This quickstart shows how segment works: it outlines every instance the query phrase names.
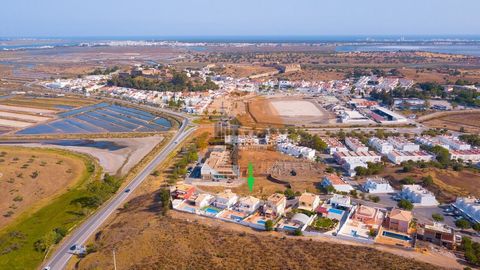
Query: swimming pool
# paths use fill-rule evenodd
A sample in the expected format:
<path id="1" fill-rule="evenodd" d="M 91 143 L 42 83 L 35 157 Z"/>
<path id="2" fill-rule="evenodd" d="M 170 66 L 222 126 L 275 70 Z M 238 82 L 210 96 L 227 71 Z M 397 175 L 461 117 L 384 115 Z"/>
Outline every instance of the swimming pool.
<path id="1" fill-rule="evenodd" d="M 285 225 L 284 227 L 283 225 L 283 229 L 288 230 L 294 230 L 292 231 L 299 229 L 299 228 L 291 226 L 289 226 Z"/>
<path id="2" fill-rule="evenodd" d="M 388 237 L 393 238 L 404 241 L 410 241 L 412 240 L 411 237 L 404 235 L 391 232 L 387 231 L 383 231 L 382 235 Z"/>
<path id="3" fill-rule="evenodd" d="M 183 207 L 183 210 L 187 211 L 191 213 L 195 213 L 195 208 L 187 206 Z"/>
<path id="4" fill-rule="evenodd" d="M 242 217 L 235 215 L 230 215 L 230 218 L 238 222 L 239 221 L 243 220 L 243 217 Z"/>
<path id="5" fill-rule="evenodd" d="M 220 211 L 220 210 L 215 208 L 209 207 L 205 208 L 204 210 L 207 214 L 214 215 L 218 214 Z"/>
<path id="6" fill-rule="evenodd" d="M 335 209 L 336 208 L 331 208 L 327 211 L 335 214 L 341 215 L 343 214 L 343 210 Z"/>
<path id="7" fill-rule="evenodd" d="M 260 224 L 265 225 L 266 223 L 266 221 L 262 220 L 258 220 L 257 223 Z"/>

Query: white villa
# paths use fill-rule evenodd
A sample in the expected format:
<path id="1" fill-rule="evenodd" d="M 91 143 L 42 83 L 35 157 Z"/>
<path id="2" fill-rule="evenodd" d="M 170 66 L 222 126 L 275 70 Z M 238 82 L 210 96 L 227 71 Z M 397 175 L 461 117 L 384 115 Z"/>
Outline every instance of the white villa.
<path id="1" fill-rule="evenodd" d="M 404 185 L 400 194 L 402 198 L 403 198 L 419 206 L 435 206 L 439 204 L 434 195 L 434 194 L 426 189 L 419 185 Z"/>
<path id="2" fill-rule="evenodd" d="M 252 196 L 246 196 L 248 197 L 244 197 L 240 198 L 238 202 L 235 206 L 236 210 L 249 214 L 253 213 L 254 212 L 259 208 L 260 204 L 260 199 L 256 198 Z"/>
<path id="3" fill-rule="evenodd" d="M 216 207 L 223 209 L 232 207 L 238 200 L 239 198 L 237 194 L 233 193 L 230 189 L 226 189 L 226 190 L 218 194 L 217 195 L 213 204 Z"/>
<path id="4" fill-rule="evenodd" d="M 456 201 L 453 205 L 456 208 L 462 212 L 471 219 L 478 223 L 480 223 L 480 201 L 473 197 L 458 197 Z"/>
<path id="5" fill-rule="evenodd" d="M 363 188 L 366 192 L 371 193 L 390 193 L 394 192 L 394 190 L 389 183 L 389 182 L 382 178 L 369 178 L 365 184 L 364 183 Z"/>

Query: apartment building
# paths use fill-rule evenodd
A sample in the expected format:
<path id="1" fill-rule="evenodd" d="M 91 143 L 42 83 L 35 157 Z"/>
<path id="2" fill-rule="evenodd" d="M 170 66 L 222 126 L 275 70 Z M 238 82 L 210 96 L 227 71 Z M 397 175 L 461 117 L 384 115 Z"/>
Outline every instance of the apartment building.
<path id="1" fill-rule="evenodd" d="M 332 155 L 337 152 L 344 152 L 348 151 L 347 147 L 337 139 L 335 138 L 326 137 L 321 139 L 327 144 L 327 148 L 329 152 L 330 155 Z"/>
<path id="2" fill-rule="evenodd" d="M 232 164 L 230 157 L 230 152 L 226 150 L 225 146 L 216 146 L 211 149 L 207 158 L 201 168 L 201 176 L 203 180 L 212 180 L 217 181 L 222 180 L 235 179 L 239 176 L 238 168 Z"/>
<path id="3" fill-rule="evenodd" d="M 434 194 L 426 189 L 419 185 L 404 185 L 400 194 L 401 197 L 407 200 L 408 200 L 414 204 L 421 206 L 435 206 L 439 204 L 434 195 Z"/>
<path id="4" fill-rule="evenodd" d="M 420 150 L 420 146 L 419 145 L 409 141 L 407 139 L 399 137 L 389 137 L 387 140 L 394 148 L 400 151 L 412 152 L 416 152 Z"/>
<path id="5" fill-rule="evenodd" d="M 400 164 L 403 162 L 410 161 L 417 162 L 421 161 L 428 162 L 432 160 L 433 160 L 434 156 L 427 153 L 428 152 L 422 151 L 418 151 L 412 152 L 394 150 L 392 151 L 391 151 L 387 154 L 387 158 L 392 162 L 396 164 Z"/>
<path id="6" fill-rule="evenodd" d="M 346 137 L 345 139 L 345 143 L 352 151 L 357 152 L 368 152 L 369 150 L 369 148 L 362 143 L 358 138 L 352 137 Z"/>
<path id="7" fill-rule="evenodd" d="M 394 147 L 392 144 L 385 140 L 380 139 L 376 137 L 373 137 L 369 139 L 369 145 L 375 149 L 378 152 L 382 154 L 386 154 L 390 152 L 391 151 L 393 151 Z"/>

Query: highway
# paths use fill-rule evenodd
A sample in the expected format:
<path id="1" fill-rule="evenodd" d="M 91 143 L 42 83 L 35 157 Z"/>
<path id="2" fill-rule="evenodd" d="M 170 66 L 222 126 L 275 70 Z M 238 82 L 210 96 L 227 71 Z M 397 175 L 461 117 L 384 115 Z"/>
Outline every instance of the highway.
<path id="1" fill-rule="evenodd" d="M 129 195 L 139 186 L 159 164 L 163 162 L 176 147 L 181 142 L 191 134 L 194 129 L 186 129 L 190 121 L 185 117 L 180 128 L 175 135 L 170 141 L 152 161 L 124 188 L 117 193 L 108 201 L 95 213 L 74 230 L 71 233 L 56 250 L 54 254 L 44 263 L 43 267 L 50 267 L 51 270 L 59 270 L 65 268 L 72 255 L 69 251 L 70 247 L 77 244 L 84 245 L 88 238 L 94 234 L 111 214 L 124 204 Z M 125 191 L 129 189 L 129 193 Z"/>

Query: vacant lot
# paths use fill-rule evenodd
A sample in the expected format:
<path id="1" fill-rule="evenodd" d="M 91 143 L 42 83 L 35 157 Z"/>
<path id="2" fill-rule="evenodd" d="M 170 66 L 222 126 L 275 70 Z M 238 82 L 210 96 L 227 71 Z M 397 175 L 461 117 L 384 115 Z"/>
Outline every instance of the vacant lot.
<path id="1" fill-rule="evenodd" d="M 185 221 L 195 216 L 189 215 L 178 215 L 172 212 L 172 217 L 160 217 L 158 203 L 154 201 L 155 194 L 146 194 L 132 199 L 126 208 L 120 211 L 91 241 L 98 251 L 88 255 L 70 268 L 77 269 L 113 269 L 112 250 L 116 249 L 117 269 L 350 269 L 392 269 L 392 264 L 397 269 L 440 269 L 431 265 L 368 248 L 297 239 L 274 237 L 264 233 L 247 233 L 229 229 L 229 224 L 218 221 L 206 225 L 201 221 Z"/>
<path id="2" fill-rule="evenodd" d="M 476 133 L 480 133 L 480 112 L 476 113 L 463 113 L 455 114 L 437 118 L 423 122 L 427 126 L 433 128 L 446 128 L 450 130 L 456 131 L 460 131 L 463 126 L 464 132 Z"/>
<path id="3" fill-rule="evenodd" d="M 84 162 L 76 158 L 63 155 L 53 151 L 15 147 L 5 147 L 1 146 L 0 151 L 0 228 L 11 222 L 23 212 L 43 200 L 60 193 L 70 186 L 76 183 L 85 168 Z"/>
<path id="4" fill-rule="evenodd" d="M 416 169 L 412 172 L 406 173 L 401 172 L 401 168 L 395 167 L 390 167 L 383 172 L 381 176 L 388 178 L 396 189 L 400 189 L 402 184 L 401 180 L 407 177 L 411 177 L 417 181 L 420 185 L 422 181 L 422 177 L 430 175 L 433 177 L 434 183 L 432 186 L 427 187 L 430 191 L 434 192 L 438 200 L 442 202 L 449 202 L 454 201 L 457 196 L 463 196 L 472 195 L 478 197 L 480 196 L 480 173 L 476 173 L 466 169 L 459 172 L 450 170 L 437 169 L 437 168 Z"/>

